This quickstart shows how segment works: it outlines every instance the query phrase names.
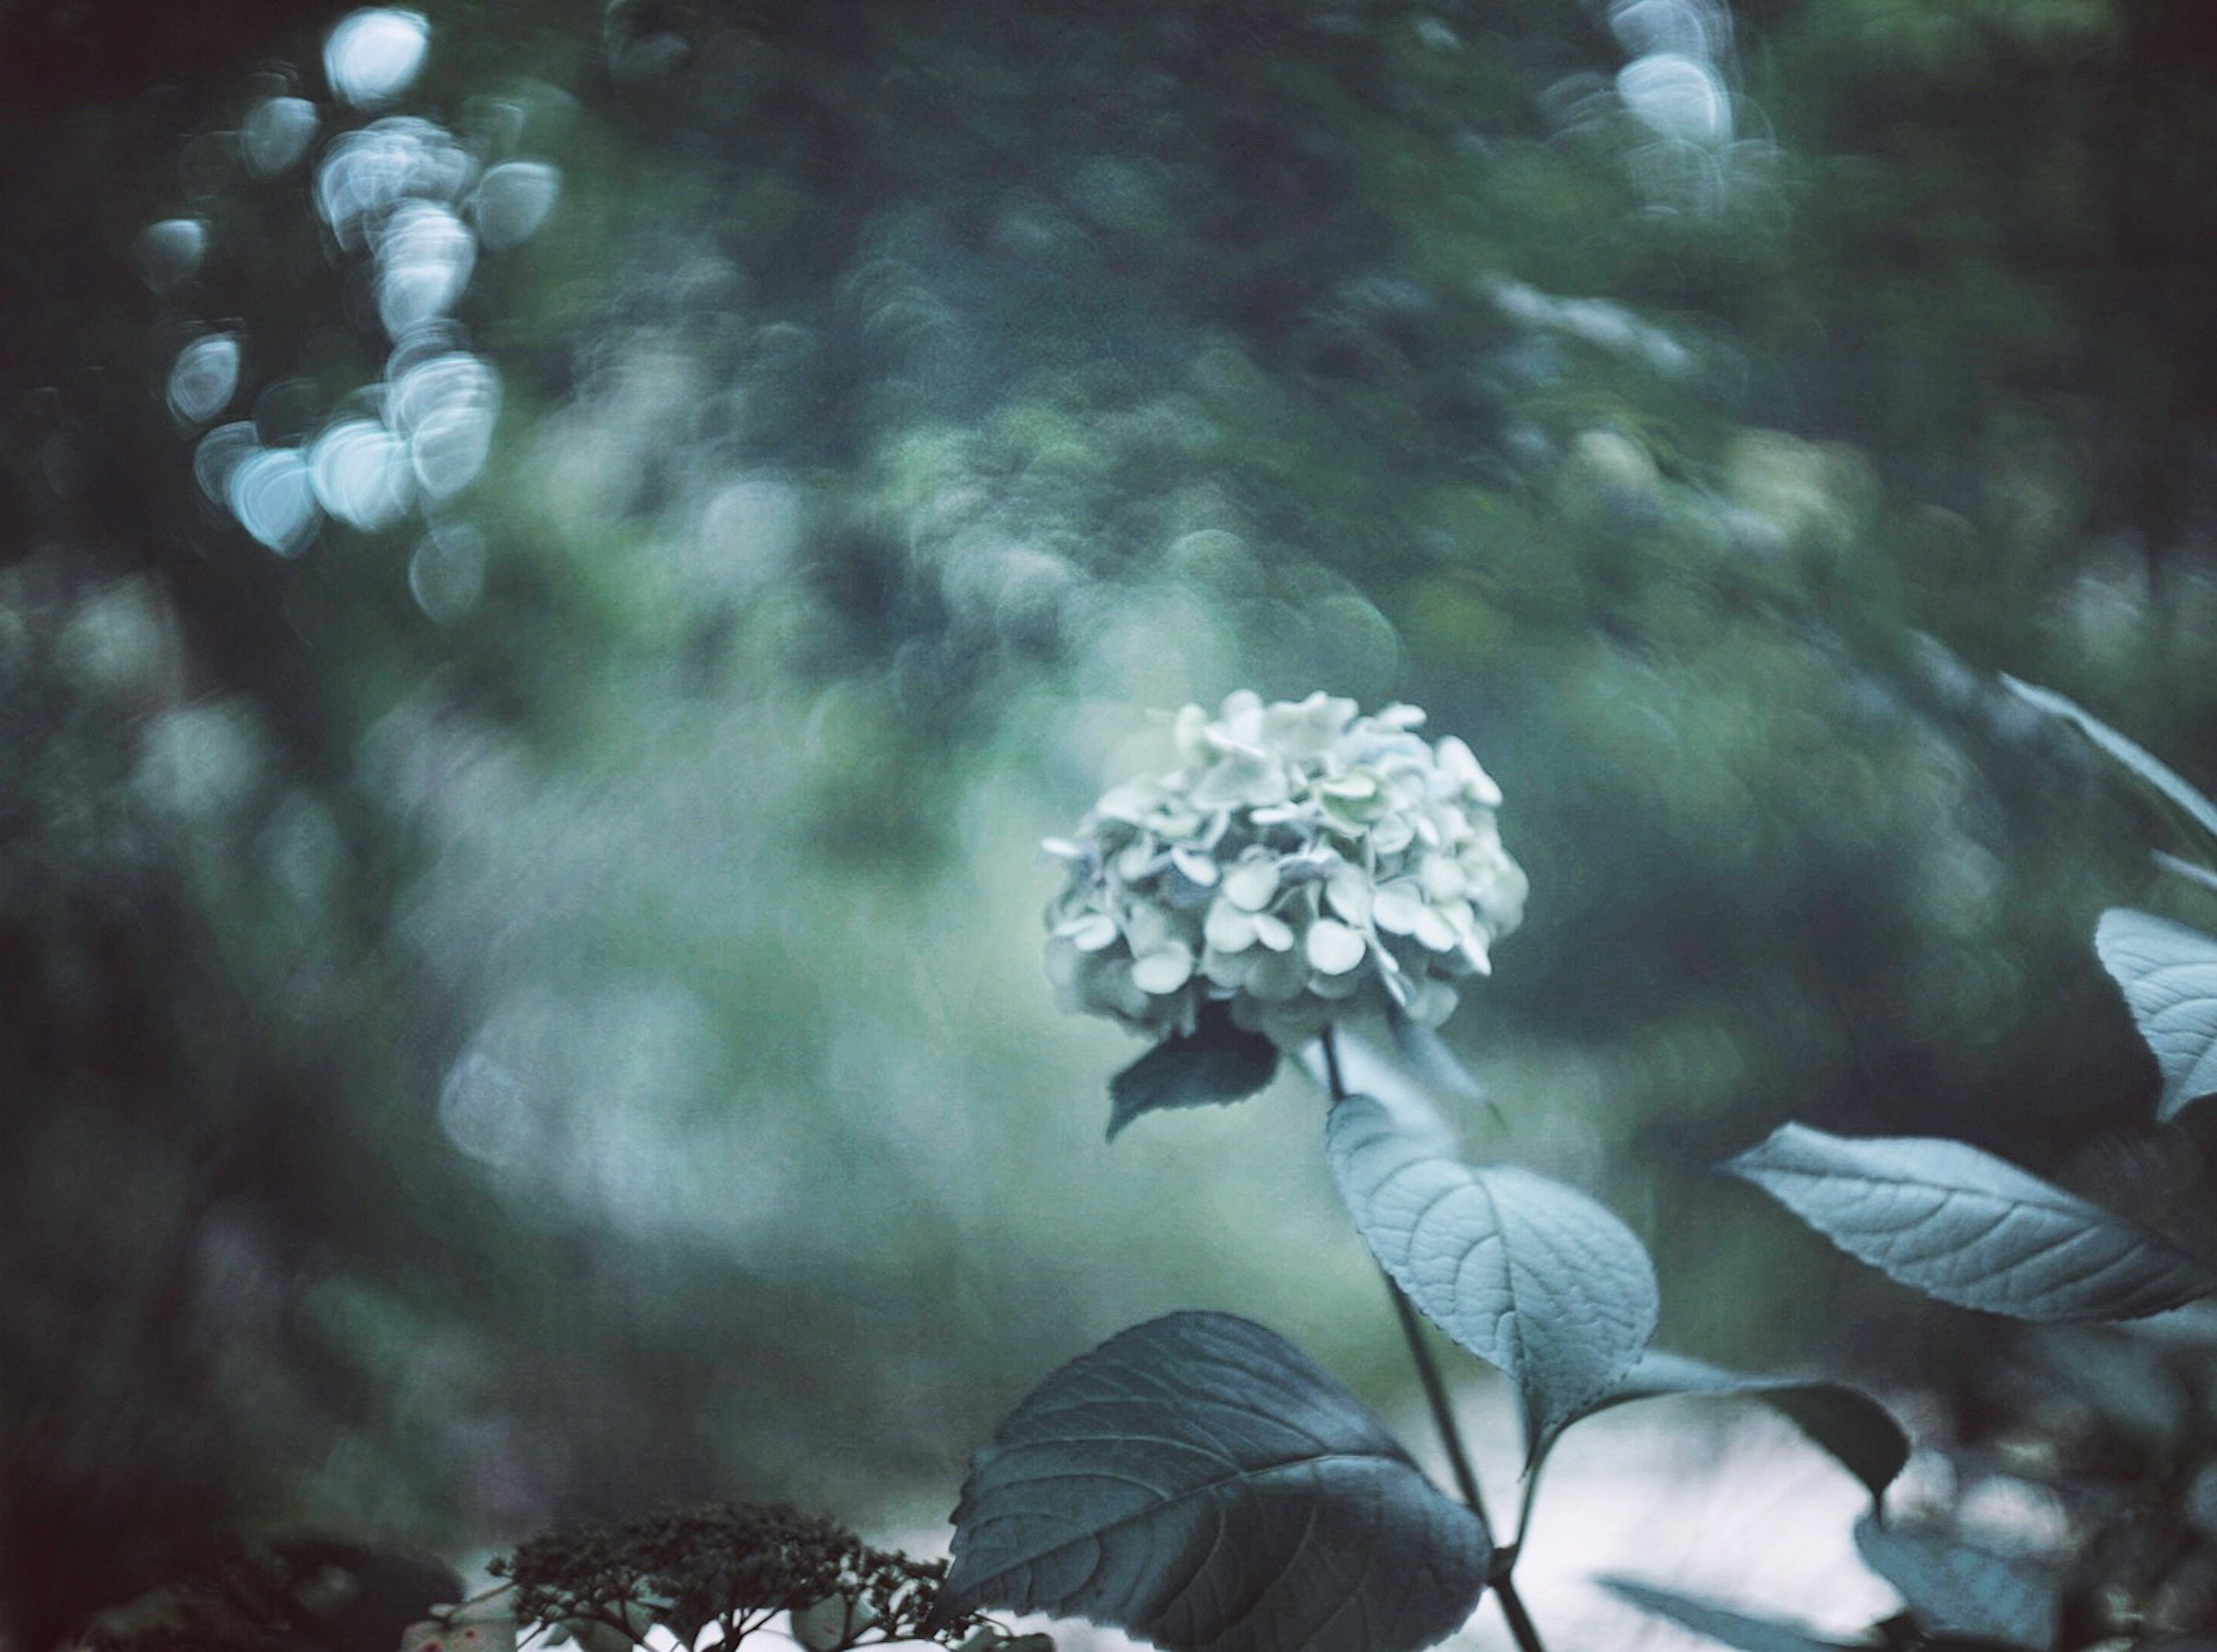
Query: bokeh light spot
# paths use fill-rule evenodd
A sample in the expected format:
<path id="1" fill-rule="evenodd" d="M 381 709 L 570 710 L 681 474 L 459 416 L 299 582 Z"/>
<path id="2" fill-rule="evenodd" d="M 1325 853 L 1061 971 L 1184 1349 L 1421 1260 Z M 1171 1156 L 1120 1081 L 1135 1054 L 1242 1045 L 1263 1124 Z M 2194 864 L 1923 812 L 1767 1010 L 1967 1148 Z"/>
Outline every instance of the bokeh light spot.
<path id="1" fill-rule="evenodd" d="M 470 215 L 482 240 L 490 250 L 502 251 L 519 244 L 536 233 L 553 208 L 560 191 L 560 175 L 557 169 L 545 163 L 518 161 L 497 165 L 485 173 L 470 202 Z"/>
<path id="2" fill-rule="evenodd" d="M 380 424 L 366 418 L 349 418 L 334 423 L 317 438 L 309 452 L 308 465 L 316 498 L 330 515 L 365 532 L 378 532 L 400 520 L 412 504 L 413 486 L 404 443 Z"/>
<path id="3" fill-rule="evenodd" d="M 284 172 L 301 159 L 320 122 L 313 104 L 298 96 L 274 96 L 257 104 L 246 116 L 241 129 L 241 149 L 248 170 L 256 176 L 268 177 Z"/>
<path id="4" fill-rule="evenodd" d="M 422 13 L 408 9 L 378 8 L 355 12 L 341 22 L 328 37 L 324 54 L 325 72 L 335 93 L 343 101 L 361 108 L 386 103 L 404 90 L 418 75 L 429 44 L 429 23 Z"/>
<path id="5" fill-rule="evenodd" d="M 225 486 L 225 500 L 248 534 L 280 555 L 292 556 L 303 548 L 317 523 L 319 511 L 307 463 L 295 447 L 261 449 L 239 459 L 229 472 Z"/>
<path id="6" fill-rule="evenodd" d="M 199 271 L 205 258 L 208 243 L 207 226 L 197 218 L 175 218 L 157 222 L 142 232 L 133 246 L 133 261 L 134 269 L 151 290 L 164 294 L 192 279 Z"/>
<path id="7" fill-rule="evenodd" d="M 241 359 L 241 344 L 236 334 L 218 333 L 198 339 L 181 351 L 170 374 L 167 393 L 169 407 L 182 424 L 201 425 L 219 414 L 231 402 L 238 388 Z"/>
<path id="8" fill-rule="evenodd" d="M 425 615 L 438 623 L 448 625 L 475 609 L 484 592 L 487 557 L 483 535 L 466 523 L 440 524 L 419 543 L 410 560 L 408 576 L 411 593 Z"/>

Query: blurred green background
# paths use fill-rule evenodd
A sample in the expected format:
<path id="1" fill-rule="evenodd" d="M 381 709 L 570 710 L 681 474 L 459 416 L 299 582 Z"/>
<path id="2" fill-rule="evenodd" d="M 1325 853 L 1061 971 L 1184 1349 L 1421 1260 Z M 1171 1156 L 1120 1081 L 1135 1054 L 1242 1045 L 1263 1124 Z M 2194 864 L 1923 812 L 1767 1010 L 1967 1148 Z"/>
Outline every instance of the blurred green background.
<path id="1" fill-rule="evenodd" d="M 1534 884 L 1526 925 L 1448 1030 L 1499 1104 L 1463 1120 L 1472 1144 L 1593 1187 L 1656 1248 L 1671 1345 L 1712 1358 L 1843 1373 L 1970 1403 L 1992 1328 L 1911 1303 L 1708 1168 L 1789 1117 L 1835 1129 L 1964 1135 L 2204 1241 L 2208 1201 L 2192 1117 L 2145 1154 L 2154 1074 L 2088 944 L 2103 906 L 2133 900 L 2208 920 L 2147 864 L 2158 832 L 2084 746 L 2000 690 L 2004 671 L 2067 692 L 2206 784 L 2216 774 L 2217 39 L 2168 0 L 486 0 L 429 4 L 423 74 L 382 109 L 339 107 L 319 65 L 340 5 L 15 1 L 0 15 L 0 1639 L 32 1649 L 159 1578 L 214 1531 L 310 1527 L 454 1552 L 676 1496 L 785 1498 L 865 1523 L 936 1519 L 991 1425 L 1053 1364 L 1142 1316 L 1182 1305 L 1238 1310 L 1288 1333 L 1382 1402 L 1406 1383 L 1385 1306 L 1320 1166 L 1318 1098 L 1294 1078 L 1238 1109 L 1146 1119 L 1108 1149 L 1103 1082 L 1138 1050 L 1115 1029 L 1059 1018 L 1038 963 L 1047 836 L 1154 748 L 1156 713 L 1242 687 L 1421 703 L 1500 780 L 1504 836 Z M 302 165 L 256 176 L 234 135 L 273 93 L 307 99 L 330 132 L 405 115 L 559 172 L 554 210 L 522 245 L 480 255 L 453 312 L 503 388 L 484 473 L 437 512 L 271 553 L 195 480 L 195 426 L 164 405 L 179 349 L 219 329 L 243 341 L 233 418 L 301 436 L 377 379 L 388 341 Z M 198 271 L 150 291 L 141 232 L 181 216 L 208 228 Z"/>

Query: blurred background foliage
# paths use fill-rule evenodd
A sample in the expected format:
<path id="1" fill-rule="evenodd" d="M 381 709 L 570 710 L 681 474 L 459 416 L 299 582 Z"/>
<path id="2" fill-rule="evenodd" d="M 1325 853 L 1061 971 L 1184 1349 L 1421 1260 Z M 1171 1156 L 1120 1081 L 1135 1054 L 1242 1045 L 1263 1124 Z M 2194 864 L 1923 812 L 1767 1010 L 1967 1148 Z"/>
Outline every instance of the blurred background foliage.
<path id="1" fill-rule="evenodd" d="M 2158 0 L 485 0 L 429 5 L 429 55 L 395 110 L 559 169 L 559 201 L 535 238 L 479 265 L 454 313 L 503 388 L 488 463 L 436 524 L 322 529 L 278 557 L 205 489 L 163 389 L 182 346 L 217 326 L 244 341 L 236 418 L 296 440 L 380 368 L 387 344 L 300 170 L 253 176 L 234 134 L 274 90 L 349 127 L 318 68 L 336 4 L 15 0 L 1 9 L 0 691 L 0 1587 L 10 1643 L 40 1649 L 225 1530 L 312 1527 L 454 1552 L 673 1496 L 785 1497 L 860 1521 L 934 1520 L 991 1426 L 1048 1366 L 1142 1315 L 1185 1305 L 1251 1313 L 1386 1400 L 1402 1382 L 1382 1303 L 1318 1163 L 1316 1098 L 1290 1079 L 1247 1107 L 1148 1122 L 1106 1150 L 1104 1079 L 1136 1052 L 1113 1030 L 1059 1019 L 1038 968 L 1039 838 L 1154 748 L 1150 713 L 1244 686 L 1422 703 L 1502 781 L 1504 836 L 1533 878 L 1528 921 L 1448 1031 L 1496 1091 L 1472 1142 L 1597 1188 L 1657 1248 L 1672 1345 L 1726 1361 L 1826 1369 L 1936 1396 L 1933 1426 L 1971 1443 L 2014 1417 L 1992 1328 L 1912 1307 L 1706 1170 L 1788 1115 L 1834 1129 L 1962 1135 L 2210 1242 L 2201 1134 L 2151 1131 L 2152 1072 L 2088 943 L 2103 906 L 2195 899 L 2152 884 L 2153 826 L 2083 748 L 1998 690 L 2004 671 L 2070 693 L 2206 784 L 2217 768 L 2212 435 L 2217 432 L 2217 54 L 2191 9 Z M 198 271 L 150 292 L 139 235 L 182 215 L 210 232 Z"/>

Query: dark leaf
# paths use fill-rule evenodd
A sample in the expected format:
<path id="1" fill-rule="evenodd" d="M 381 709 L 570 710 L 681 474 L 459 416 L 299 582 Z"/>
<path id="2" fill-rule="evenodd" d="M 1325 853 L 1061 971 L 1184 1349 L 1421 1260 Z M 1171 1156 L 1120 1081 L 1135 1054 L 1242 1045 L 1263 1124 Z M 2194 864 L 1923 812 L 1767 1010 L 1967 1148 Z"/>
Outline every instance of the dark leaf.
<path id="1" fill-rule="evenodd" d="M 1224 1006 L 1210 1003 L 1202 1009 L 1195 1034 L 1170 1036 L 1111 1079 L 1112 1114 L 1107 1134 L 1111 1141 L 1138 1116 L 1158 1110 L 1227 1104 L 1245 1098 L 1264 1088 L 1275 1074 L 1280 1052 L 1267 1036 L 1235 1027 Z"/>
<path id="2" fill-rule="evenodd" d="M 2123 1320 L 2177 1307 L 2217 1289 L 2217 1280 L 2195 1259 L 2136 1226 L 1966 1143 L 1932 1138 L 1845 1139 L 1789 1123 L 1722 1168 L 1761 1187 L 1848 1253 L 1939 1301 L 2021 1319 L 2046 1321 Z"/>
<path id="3" fill-rule="evenodd" d="M 1899 1591 L 1920 1625 L 1930 1631 L 1981 1638 L 2043 1652 L 2053 1646 L 2060 1630 L 2060 1594 L 2058 1579 L 2046 1568 L 2023 1560 L 1992 1554 L 1935 1531 L 1883 1527 L 1867 1516 L 1856 1528 L 1856 1547 L 1868 1565 Z"/>
<path id="4" fill-rule="evenodd" d="M 2135 911 L 2114 909 L 2103 914 L 2096 931 L 2096 949 L 2104 967 L 2121 986 L 2140 1034 L 2157 1059 L 2164 1080 L 2158 1117 L 2166 1121 L 2191 1102 L 2217 1092 L 2217 939 L 2183 925 Z"/>
<path id="5" fill-rule="evenodd" d="M 1787 1417 L 1870 1489 L 1874 1506 L 1908 1460 L 1911 1447 L 1906 1434 L 1886 1408 L 1864 1392 L 1839 1382 L 1745 1375 L 1659 1350 L 1649 1349 L 1620 1382 L 1569 1421 L 1631 1401 L 1677 1395 L 1743 1396 L 1762 1401 Z"/>
<path id="6" fill-rule="evenodd" d="M 1491 1550 L 1477 1518 L 1431 1487 L 1374 1416 L 1330 1375 L 1269 1330 L 1228 1315 L 1182 1312 L 1127 1331 L 1053 1374 L 1008 1420 L 974 1462 L 954 1517 L 954 1558 L 934 1619 L 986 1608 L 1046 1612 L 1114 1625 L 1178 1652 L 1414 1652 L 1454 1632 L 1473 1612 L 1484 1588 Z"/>
<path id="7" fill-rule="evenodd" d="M 1620 1577 L 1601 1578 L 1603 1587 L 1630 1605 L 1743 1652 L 1853 1652 L 1852 1649 L 1818 1639 L 1802 1629 L 1786 1623 L 1751 1618 L 1701 1599 Z"/>
<path id="8" fill-rule="evenodd" d="M 1581 1192 L 1516 1166 L 1472 1167 L 1457 1161 L 1447 1127 L 1430 1109 L 1405 1096 L 1392 1104 L 1360 1094 L 1336 1104 L 1328 1121 L 1328 1153 L 1340 1195 L 1374 1255 L 1415 1305 L 1462 1346 L 1504 1371 L 1519 1388 L 1529 1457 L 1565 1420 L 1624 1377 L 1653 1332 L 1659 1302 L 1652 1264 L 1638 1239 L 1614 1216 Z"/>

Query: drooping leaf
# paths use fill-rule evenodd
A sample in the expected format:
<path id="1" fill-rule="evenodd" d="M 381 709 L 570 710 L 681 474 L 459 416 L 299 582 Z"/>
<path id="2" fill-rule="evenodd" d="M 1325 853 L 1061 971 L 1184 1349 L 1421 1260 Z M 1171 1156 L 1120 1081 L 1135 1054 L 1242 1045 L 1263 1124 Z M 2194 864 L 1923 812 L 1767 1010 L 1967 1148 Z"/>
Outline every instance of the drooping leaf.
<path id="1" fill-rule="evenodd" d="M 1868 1516 L 1857 1524 L 1855 1540 L 1865 1563 L 1899 1591 L 1921 1626 L 1931 1631 L 1978 1637 L 2042 1652 L 2054 1647 L 2060 1628 L 2060 1587 L 2053 1572 L 2025 1560 L 1994 1554 L 1933 1531 L 1882 1526 Z"/>
<path id="2" fill-rule="evenodd" d="M 1599 1580 L 1604 1588 L 1632 1606 L 1743 1652 L 1855 1652 L 1855 1649 L 1819 1639 L 1800 1627 L 1778 1621 L 1752 1618 L 1701 1599 L 1621 1577 L 1606 1576 Z"/>
<path id="3" fill-rule="evenodd" d="M 1473 1167 L 1455 1160 L 1453 1137 L 1436 1114 L 1409 1097 L 1386 1102 L 1359 1094 L 1336 1104 L 1328 1118 L 1328 1153 L 1339 1194 L 1374 1257 L 1414 1304 L 1460 1345 L 1507 1373 L 1520 1392 L 1529 1459 L 1566 1419 L 1624 1377 L 1653 1332 L 1659 1304 L 1652 1266 L 1641 1243 L 1624 1224 L 1588 1196 L 1514 1166 Z"/>
<path id="4" fill-rule="evenodd" d="M 2158 1118 L 2168 1120 L 2189 1103 L 2217 1092 L 2217 939 L 2185 925 L 2134 910 L 2113 909 L 2103 914 L 2096 931 L 2096 949 L 2103 966 L 2121 987 L 2140 1032 L 2157 1060 L 2164 1080 Z"/>
<path id="5" fill-rule="evenodd" d="M 2044 1321 L 2123 1320 L 2171 1309 L 2217 1290 L 2217 1281 L 2195 1259 L 2132 1223 L 1966 1143 L 1935 1138 L 1845 1139 L 1791 1123 L 1722 1168 L 1761 1187 L 1849 1254 L 1939 1301 L 2021 1319 Z"/>
<path id="6" fill-rule="evenodd" d="M 2208 845 L 2217 848 L 2217 804 L 2135 742 L 2106 725 L 2065 696 L 2006 676 L 2002 679 L 2011 690 L 2036 708 L 2073 722 L 2096 746 L 2178 811 L 2200 831 Z"/>
<path id="7" fill-rule="evenodd" d="M 1107 1135 L 1111 1141 L 1136 1117 L 1152 1111 L 1228 1104 L 1243 1099 L 1263 1089 L 1276 1073 L 1279 1049 L 1267 1036 L 1236 1027 L 1224 1006 L 1212 1003 L 1204 1006 L 1193 1035 L 1171 1034 L 1110 1080 L 1112 1112 Z"/>
<path id="8" fill-rule="evenodd" d="M 1907 1435 L 1886 1407 L 1862 1390 L 1837 1381 L 1746 1375 L 1651 1347 L 1619 1382 L 1565 1424 L 1635 1401 L 1683 1395 L 1743 1396 L 1758 1400 L 1781 1413 L 1856 1477 L 1871 1492 L 1874 1507 L 1908 1460 L 1911 1448 Z"/>
<path id="9" fill-rule="evenodd" d="M 1414 1652 L 1454 1632 L 1477 1606 L 1491 1555 L 1479 1520 L 1430 1484 L 1377 1419 L 1337 1381 L 1270 1331 L 1229 1315 L 1180 1312 L 1127 1330 L 1053 1373 L 1007 1420 L 974 1461 L 954 1516 L 954 1561 L 934 1620 L 985 1608 L 1046 1612 L 1114 1625 L 1177 1652 Z"/>

